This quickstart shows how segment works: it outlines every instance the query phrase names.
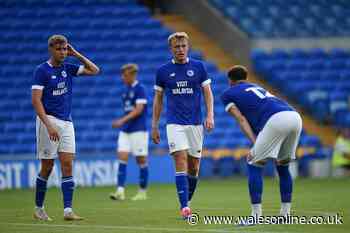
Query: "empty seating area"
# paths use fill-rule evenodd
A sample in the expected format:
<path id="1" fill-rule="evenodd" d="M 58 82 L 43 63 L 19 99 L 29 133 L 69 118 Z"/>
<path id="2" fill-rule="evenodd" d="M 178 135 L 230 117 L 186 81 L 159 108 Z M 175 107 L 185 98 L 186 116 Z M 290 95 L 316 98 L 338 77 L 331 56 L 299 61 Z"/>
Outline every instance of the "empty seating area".
<path id="1" fill-rule="evenodd" d="M 322 49 L 313 49 L 309 50 L 297 49 L 293 49 L 289 51 L 278 49 L 268 52 L 261 50 L 256 50 L 252 52 L 252 58 L 256 71 L 272 84 L 288 96 L 294 99 L 313 114 L 316 118 L 322 122 L 330 122 L 339 127 L 350 127 L 350 110 L 349 106 L 350 96 L 350 51 L 342 49 L 332 49 L 329 51 Z"/>
<path id="2" fill-rule="evenodd" d="M 73 82 L 73 105 L 72 116 L 75 124 L 76 136 L 77 154 L 88 153 L 100 154 L 115 151 L 118 131 L 111 128 L 111 123 L 114 118 L 121 116 L 123 112 L 120 98 L 123 84 L 120 79 L 119 69 L 121 65 L 127 62 L 134 62 L 140 65 L 139 80 L 147 87 L 149 104 L 148 112 L 150 125 L 153 88 L 156 69 L 171 57 L 167 44 L 167 38 L 171 31 L 161 25 L 159 21 L 151 17 L 149 10 L 135 1 L 117 0 L 93 0 L 75 1 L 27 0 L 20 3 L 8 0 L 0 2 L 0 13 L 3 17 L 0 23 L 1 34 L 0 59 L 2 66 L 0 70 L 0 84 L 2 88 L 0 95 L 0 154 L 18 155 L 23 154 L 33 154 L 35 150 L 35 114 L 31 105 L 31 84 L 35 67 L 48 59 L 47 46 L 47 38 L 53 34 L 62 34 L 66 35 L 74 47 L 98 64 L 102 71 L 97 77 L 75 78 Z M 215 100 L 216 129 L 210 134 L 206 134 L 204 145 L 209 150 L 224 148 L 236 149 L 249 147 L 250 143 L 242 134 L 236 122 L 226 114 L 219 98 L 220 94 L 227 86 L 225 74 L 219 72 L 213 63 L 206 61 L 206 67 L 213 80 L 212 86 Z M 167 152 L 167 144 L 164 127 L 165 123 L 165 116 L 163 112 L 161 124 L 161 134 L 162 140 L 160 146 L 150 143 L 150 153 L 160 148 Z M 301 145 L 311 145 L 318 149 L 321 145 L 317 137 L 303 134 Z M 203 59 L 200 51 L 191 51 L 191 58 Z M 78 62 L 69 57 L 70 62 Z"/>
<path id="3" fill-rule="evenodd" d="M 350 36 L 350 2 L 346 0 L 334 0 L 330 1 L 326 0 L 290 0 L 286 1 L 276 0 L 210 0 L 211 4 L 221 11 L 224 16 L 238 26 L 252 38 L 276 38 L 309 37 L 321 37 Z"/>

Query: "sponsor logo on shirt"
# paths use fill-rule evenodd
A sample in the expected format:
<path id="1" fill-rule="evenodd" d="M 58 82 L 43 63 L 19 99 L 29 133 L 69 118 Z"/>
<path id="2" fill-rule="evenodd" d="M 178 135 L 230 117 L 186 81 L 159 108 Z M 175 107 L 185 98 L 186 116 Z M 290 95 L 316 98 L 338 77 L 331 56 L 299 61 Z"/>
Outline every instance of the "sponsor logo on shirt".
<path id="1" fill-rule="evenodd" d="M 175 95 L 182 94 L 193 94 L 193 89 L 189 87 L 187 87 L 188 85 L 188 81 L 178 81 L 177 83 L 176 81 L 177 87 L 177 88 L 172 89 L 172 93 Z"/>
<path id="2" fill-rule="evenodd" d="M 68 88 L 66 86 L 65 82 L 59 82 L 57 85 L 57 89 L 53 90 L 53 91 L 52 95 L 55 96 L 62 95 L 68 92 Z"/>
<path id="3" fill-rule="evenodd" d="M 54 75 L 51 76 L 52 79 L 56 79 L 57 77 Z"/>
<path id="4" fill-rule="evenodd" d="M 175 77 L 176 73 L 172 73 L 168 76 L 171 77 Z"/>

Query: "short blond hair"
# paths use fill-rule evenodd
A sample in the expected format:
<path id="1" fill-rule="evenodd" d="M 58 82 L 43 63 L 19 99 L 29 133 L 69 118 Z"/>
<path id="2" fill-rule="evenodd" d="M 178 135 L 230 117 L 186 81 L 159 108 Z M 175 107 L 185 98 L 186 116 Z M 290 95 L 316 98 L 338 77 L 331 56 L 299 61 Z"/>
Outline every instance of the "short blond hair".
<path id="1" fill-rule="evenodd" d="M 68 43 L 68 41 L 66 37 L 62 35 L 56 34 L 57 35 L 53 35 L 49 37 L 48 42 L 48 46 L 51 47 L 57 44 L 64 44 Z"/>
<path id="2" fill-rule="evenodd" d="M 185 32 L 174 32 L 176 33 L 171 33 L 173 34 L 169 35 L 168 40 L 168 44 L 171 45 L 171 43 L 175 38 L 175 40 L 186 39 L 188 41 L 189 41 L 189 37 L 187 33 Z"/>
<path id="3" fill-rule="evenodd" d="M 138 65 L 134 63 L 126 63 L 128 64 L 124 64 L 123 67 L 122 65 L 120 69 L 121 73 L 122 73 L 127 70 L 129 70 L 133 73 L 137 73 L 139 69 Z"/>

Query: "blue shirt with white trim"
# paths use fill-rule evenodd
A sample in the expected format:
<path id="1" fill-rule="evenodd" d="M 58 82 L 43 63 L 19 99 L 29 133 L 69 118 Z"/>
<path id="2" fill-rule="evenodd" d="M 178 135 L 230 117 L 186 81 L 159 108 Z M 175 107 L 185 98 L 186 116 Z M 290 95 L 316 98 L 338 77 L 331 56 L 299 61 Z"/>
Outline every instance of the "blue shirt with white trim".
<path id="1" fill-rule="evenodd" d="M 136 81 L 130 86 L 126 86 L 126 87 L 123 92 L 122 97 L 124 111 L 124 115 L 126 115 L 132 111 L 136 106 L 136 104 L 144 104 L 144 108 L 141 114 L 138 116 L 132 119 L 127 122 L 122 126 L 121 131 L 128 133 L 140 131 L 147 131 L 146 123 L 147 111 L 147 98 L 144 86 L 142 85 L 137 81 Z"/>
<path id="2" fill-rule="evenodd" d="M 59 119 L 67 121 L 72 121 L 71 115 L 72 97 L 72 77 L 77 76 L 82 72 L 83 66 L 68 63 L 64 63 L 58 67 L 54 67 L 47 62 L 46 62 L 39 65 L 36 69 L 34 73 L 34 78 L 32 86 L 32 89 L 38 89 L 43 91 L 42 101 L 45 111 L 47 115 L 51 115 Z"/>
<path id="3" fill-rule="evenodd" d="M 267 91 L 263 88 L 255 84 L 247 82 L 241 82 L 236 85 L 234 85 L 229 88 L 225 90 L 221 96 L 221 99 L 225 107 L 225 110 L 228 111 L 232 106 L 236 106 L 247 120 L 256 136 L 263 128 L 270 117 L 274 114 L 283 111 L 296 111 L 288 103 L 274 96 Z"/>
<path id="4" fill-rule="evenodd" d="M 178 64 L 173 60 L 161 66 L 157 71 L 154 89 L 158 91 L 164 91 L 167 99 L 167 124 L 194 125 L 198 125 L 202 124 L 201 99 L 202 87 L 209 85 L 211 81 L 208 76 L 207 72 L 202 62 L 197 60 L 188 58 L 186 64 Z"/>

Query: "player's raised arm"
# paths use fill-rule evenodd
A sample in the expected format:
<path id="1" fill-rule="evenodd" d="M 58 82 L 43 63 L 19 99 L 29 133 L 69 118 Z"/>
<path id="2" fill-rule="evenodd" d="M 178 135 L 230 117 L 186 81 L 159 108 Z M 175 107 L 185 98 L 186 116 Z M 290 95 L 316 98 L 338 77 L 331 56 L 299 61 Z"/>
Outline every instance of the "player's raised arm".
<path id="1" fill-rule="evenodd" d="M 163 92 L 158 90 L 156 90 L 155 93 L 153 103 L 152 125 L 152 139 L 154 143 L 159 144 L 160 142 L 159 124 L 160 116 L 162 111 L 163 103 Z"/>
<path id="2" fill-rule="evenodd" d="M 205 103 L 206 105 L 207 115 L 206 119 L 204 123 L 205 128 L 210 132 L 214 127 L 214 119 L 213 100 L 213 96 L 211 88 L 209 84 L 208 84 L 203 87 L 203 91 Z"/>
<path id="3" fill-rule="evenodd" d="M 242 114 L 236 106 L 233 105 L 226 111 L 236 119 L 239 124 L 241 129 L 248 138 L 254 144 L 256 140 L 256 137 L 250 125 L 247 120 Z"/>
<path id="4" fill-rule="evenodd" d="M 68 45 L 67 47 L 68 51 L 68 56 L 73 56 L 77 58 L 83 65 L 84 66 L 83 70 L 78 73 L 81 75 L 97 75 L 100 71 L 99 67 L 86 57 L 73 48 L 73 46 L 69 44 Z"/>

